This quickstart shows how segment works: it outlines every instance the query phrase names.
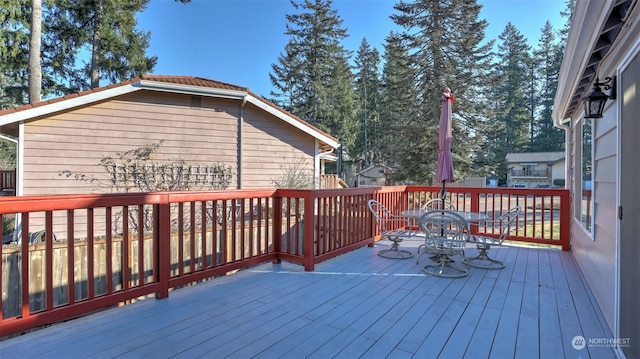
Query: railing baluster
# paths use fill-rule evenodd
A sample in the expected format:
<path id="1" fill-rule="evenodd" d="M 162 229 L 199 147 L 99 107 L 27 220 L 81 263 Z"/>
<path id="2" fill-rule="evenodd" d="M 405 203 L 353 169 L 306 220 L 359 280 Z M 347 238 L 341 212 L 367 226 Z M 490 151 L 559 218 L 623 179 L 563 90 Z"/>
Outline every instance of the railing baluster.
<path id="1" fill-rule="evenodd" d="M 52 211 L 45 211 L 45 258 L 46 266 L 44 267 L 46 272 L 46 281 L 45 289 L 46 303 L 45 307 L 47 311 L 54 309 L 53 300 L 54 293 L 53 282 L 53 273 L 54 269 L 53 264 L 53 238 Z"/>
<path id="2" fill-rule="evenodd" d="M 130 257 L 131 255 L 130 253 L 131 239 L 129 235 L 129 213 L 128 206 L 122 206 L 122 214 L 123 239 L 122 248 L 122 272 L 123 289 L 125 292 L 128 291 L 131 286 L 131 272 L 132 262 Z"/>
<path id="3" fill-rule="evenodd" d="M 88 208 L 86 214 L 87 212 L 87 260 L 87 289 L 88 287 L 87 295 L 88 295 L 87 299 L 91 300 L 95 298 L 95 289 L 94 266 L 95 262 L 94 251 L 94 208 Z"/>
<path id="4" fill-rule="evenodd" d="M 112 207 L 107 207 L 105 210 L 105 216 L 106 252 L 106 294 L 108 295 L 113 293 L 113 273 L 112 252 L 113 248 L 112 227 Z"/>

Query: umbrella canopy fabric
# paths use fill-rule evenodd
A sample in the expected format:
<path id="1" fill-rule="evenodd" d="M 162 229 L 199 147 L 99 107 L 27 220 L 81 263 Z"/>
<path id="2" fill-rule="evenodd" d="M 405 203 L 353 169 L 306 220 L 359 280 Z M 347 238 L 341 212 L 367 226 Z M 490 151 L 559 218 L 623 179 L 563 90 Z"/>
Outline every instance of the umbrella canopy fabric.
<path id="1" fill-rule="evenodd" d="M 449 88 L 446 88 L 443 93 L 439 129 L 439 152 L 436 171 L 436 182 L 442 182 L 444 187 L 444 182 L 451 182 L 455 181 L 452 153 L 451 151 L 452 137 L 452 105 L 454 101 L 454 97 Z"/>

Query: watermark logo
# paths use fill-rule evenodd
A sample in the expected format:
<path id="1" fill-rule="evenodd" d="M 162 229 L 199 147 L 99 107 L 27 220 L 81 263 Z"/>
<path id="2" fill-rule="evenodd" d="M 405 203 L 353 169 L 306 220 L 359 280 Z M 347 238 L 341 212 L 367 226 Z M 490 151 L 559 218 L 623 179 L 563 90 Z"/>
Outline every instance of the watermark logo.
<path id="1" fill-rule="evenodd" d="M 597 338 L 590 338 L 586 339 L 582 335 L 577 335 L 572 338 L 571 343 L 572 347 L 576 350 L 581 350 L 587 347 L 630 347 L 630 338 L 607 338 L 603 337 Z"/>
<path id="2" fill-rule="evenodd" d="M 571 342 L 572 345 L 575 350 L 581 350 L 585 348 L 586 346 L 586 341 L 584 337 L 579 335 L 578 336 L 574 336 Z"/>

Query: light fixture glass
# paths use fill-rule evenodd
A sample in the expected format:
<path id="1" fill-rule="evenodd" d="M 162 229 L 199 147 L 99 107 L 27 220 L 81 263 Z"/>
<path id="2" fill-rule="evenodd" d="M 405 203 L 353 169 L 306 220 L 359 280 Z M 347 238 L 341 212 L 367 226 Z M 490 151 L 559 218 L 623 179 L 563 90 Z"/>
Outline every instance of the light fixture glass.
<path id="1" fill-rule="evenodd" d="M 610 99 L 615 99 L 615 89 L 616 77 L 607 77 L 604 82 L 600 82 L 597 77 L 593 88 L 589 94 L 584 99 L 584 104 L 585 118 L 602 118 L 603 111 L 607 100 Z M 603 93 L 601 86 L 606 90 L 612 89 L 610 95 Z"/>

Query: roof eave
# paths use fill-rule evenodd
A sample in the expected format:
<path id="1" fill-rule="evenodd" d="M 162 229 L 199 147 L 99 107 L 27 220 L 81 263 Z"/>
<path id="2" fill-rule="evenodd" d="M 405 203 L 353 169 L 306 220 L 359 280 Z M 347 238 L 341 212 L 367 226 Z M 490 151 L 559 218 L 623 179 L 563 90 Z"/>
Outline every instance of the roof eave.
<path id="1" fill-rule="evenodd" d="M 205 96 L 210 96 L 214 97 L 240 100 L 245 98 L 249 94 L 245 91 L 232 90 L 189 85 L 171 83 L 148 80 L 139 80 L 140 88 L 149 90 L 176 93 Z"/>
<path id="2" fill-rule="evenodd" d="M 141 90 L 137 83 L 133 83 L 127 85 L 115 87 L 101 91 L 91 93 L 35 107 L 0 116 L 0 126 L 4 126 L 8 124 L 39 117 L 66 110 L 109 99 L 118 96 Z"/>
<path id="3" fill-rule="evenodd" d="M 601 1 L 577 1 L 574 7 L 569 34 L 567 38 L 563 61 L 561 67 L 552 116 L 555 126 L 562 127 L 581 111 L 580 106 L 583 97 L 591 89 L 593 81 L 601 74 L 597 73 L 601 62 L 607 56 L 629 17 L 630 11 L 638 0 L 605 0 Z"/>

